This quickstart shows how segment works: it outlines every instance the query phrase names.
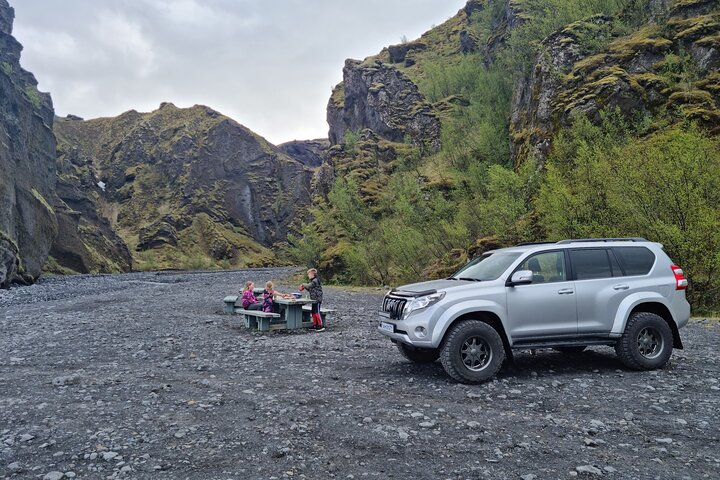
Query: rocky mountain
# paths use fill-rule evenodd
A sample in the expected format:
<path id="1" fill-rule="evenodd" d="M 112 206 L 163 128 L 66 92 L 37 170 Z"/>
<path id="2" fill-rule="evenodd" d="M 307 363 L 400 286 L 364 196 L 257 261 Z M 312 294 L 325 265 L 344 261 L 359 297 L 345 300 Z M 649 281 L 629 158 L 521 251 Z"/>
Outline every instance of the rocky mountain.
<path id="1" fill-rule="evenodd" d="M 302 222 L 310 197 L 311 170 L 249 130 L 216 111 L 204 106 L 181 109 L 165 102 L 153 113 L 130 111 L 117 117 L 86 120 L 74 118 L 58 119 L 54 125 L 58 140 L 59 194 L 72 210 L 63 212 L 65 222 L 84 246 L 84 253 L 79 254 L 76 240 L 56 245 L 53 251 L 58 265 L 77 271 L 78 261 L 83 269 L 126 270 L 130 265 L 129 249 L 138 268 L 194 268 L 266 265 L 279 262 L 271 248 Z"/>
<path id="2" fill-rule="evenodd" d="M 29 283 L 38 277 L 58 229 L 53 206 L 55 202 L 55 138 L 52 131 L 54 114 L 50 95 L 37 91 L 37 82 L 33 75 L 20 67 L 21 46 L 12 35 L 14 12 L 6 0 L 0 0 L 0 287 L 7 287 L 11 283 Z"/>

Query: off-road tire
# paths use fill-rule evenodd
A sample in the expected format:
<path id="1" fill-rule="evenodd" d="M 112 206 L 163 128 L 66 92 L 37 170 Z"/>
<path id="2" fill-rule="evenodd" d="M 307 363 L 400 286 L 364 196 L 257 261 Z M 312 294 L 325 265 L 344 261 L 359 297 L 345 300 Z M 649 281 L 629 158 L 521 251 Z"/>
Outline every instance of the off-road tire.
<path id="1" fill-rule="evenodd" d="M 668 363 L 673 349 L 673 335 L 671 329 L 664 319 L 656 314 L 648 312 L 635 312 L 629 319 L 622 336 L 615 345 L 616 354 L 624 365 L 635 370 L 649 370 L 661 368 Z"/>
<path id="2" fill-rule="evenodd" d="M 556 347 L 552 349 L 556 351 L 565 354 L 577 354 L 581 353 L 585 351 L 587 347 L 585 346 L 569 346 L 565 347 Z"/>
<path id="3" fill-rule="evenodd" d="M 439 349 L 432 349 L 416 348 L 398 341 L 396 345 L 401 355 L 408 360 L 415 363 L 432 363 L 438 360 L 440 353 Z"/>
<path id="4" fill-rule="evenodd" d="M 441 348 L 440 359 L 444 369 L 449 376 L 458 382 L 470 384 L 481 383 L 490 379 L 496 374 L 504 362 L 505 354 L 503 343 L 499 334 L 493 327 L 486 323 L 478 320 L 465 320 L 453 326 L 447 333 Z"/>

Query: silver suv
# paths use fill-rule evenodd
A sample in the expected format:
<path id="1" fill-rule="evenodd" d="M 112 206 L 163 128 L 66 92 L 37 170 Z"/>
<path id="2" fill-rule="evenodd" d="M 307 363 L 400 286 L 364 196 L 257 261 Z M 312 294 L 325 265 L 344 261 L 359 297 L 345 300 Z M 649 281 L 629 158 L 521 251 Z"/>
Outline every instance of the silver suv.
<path id="1" fill-rule="evenodd" d="M 643 370 L 661 368 L 669 361 L 673 348 L 683 349 L 678 329 L 687 324 L 691 311 L 684 292 L 688 283 L 681 268 L 674 264 L 659 244 L 640 238 L 600 238 L 520 245 L 488 252 L 470 262 L 448 279 L 411 284 L 393 289 L 384 298 L 381 309 L 379 331 L 394 342 L 402 355 L 413 362 L 428 363 L 439 359 L 448 375 L 459 382 L 478 383 L 490 379 L 497 373 L 506 357 L 511 359 L 513 350 L 551 348 L 568 353 L 580 352 L 590 345 L 613 345 L 619 358 L 629 368 Z"/>

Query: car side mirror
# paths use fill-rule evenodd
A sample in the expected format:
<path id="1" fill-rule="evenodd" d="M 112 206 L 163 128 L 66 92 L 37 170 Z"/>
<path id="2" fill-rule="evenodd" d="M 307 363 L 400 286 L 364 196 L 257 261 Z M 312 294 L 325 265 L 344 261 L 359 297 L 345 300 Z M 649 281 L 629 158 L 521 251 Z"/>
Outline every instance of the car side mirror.
<path id="1" fill-rule="evenodd" d="M 515 272 L 512 276 L 508 285 L 511 286 L 528 284 L 532 283 L 533 277 L 533 272 L 530 270 L 521 270 Z"/>

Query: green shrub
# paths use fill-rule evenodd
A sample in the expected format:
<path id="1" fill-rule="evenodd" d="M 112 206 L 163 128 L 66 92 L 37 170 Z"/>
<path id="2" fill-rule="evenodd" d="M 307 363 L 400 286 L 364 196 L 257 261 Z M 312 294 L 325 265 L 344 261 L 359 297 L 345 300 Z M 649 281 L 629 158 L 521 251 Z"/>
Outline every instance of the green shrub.
<path id="1" fill-rule="evenodd" d="M 688 293 L 694 307 L 705 308 L 717 307 L 720 289 L 717 273 L 720 269 L 720 142 L 693 128 L 675 128 L 642 138 L 615 131 L 608 131 L 608 122 L 603 126 L 593 126 L 584 119 L 578 119 L 570 131 L 559 138 L 556 147 L 547 164 L 547 172 L 537 199 L 537 211 L 541 223 L 550 239 L 603 236 L 640 236 L 662 243 L 671 258 L 685 269 L 692 283 Z"/>

